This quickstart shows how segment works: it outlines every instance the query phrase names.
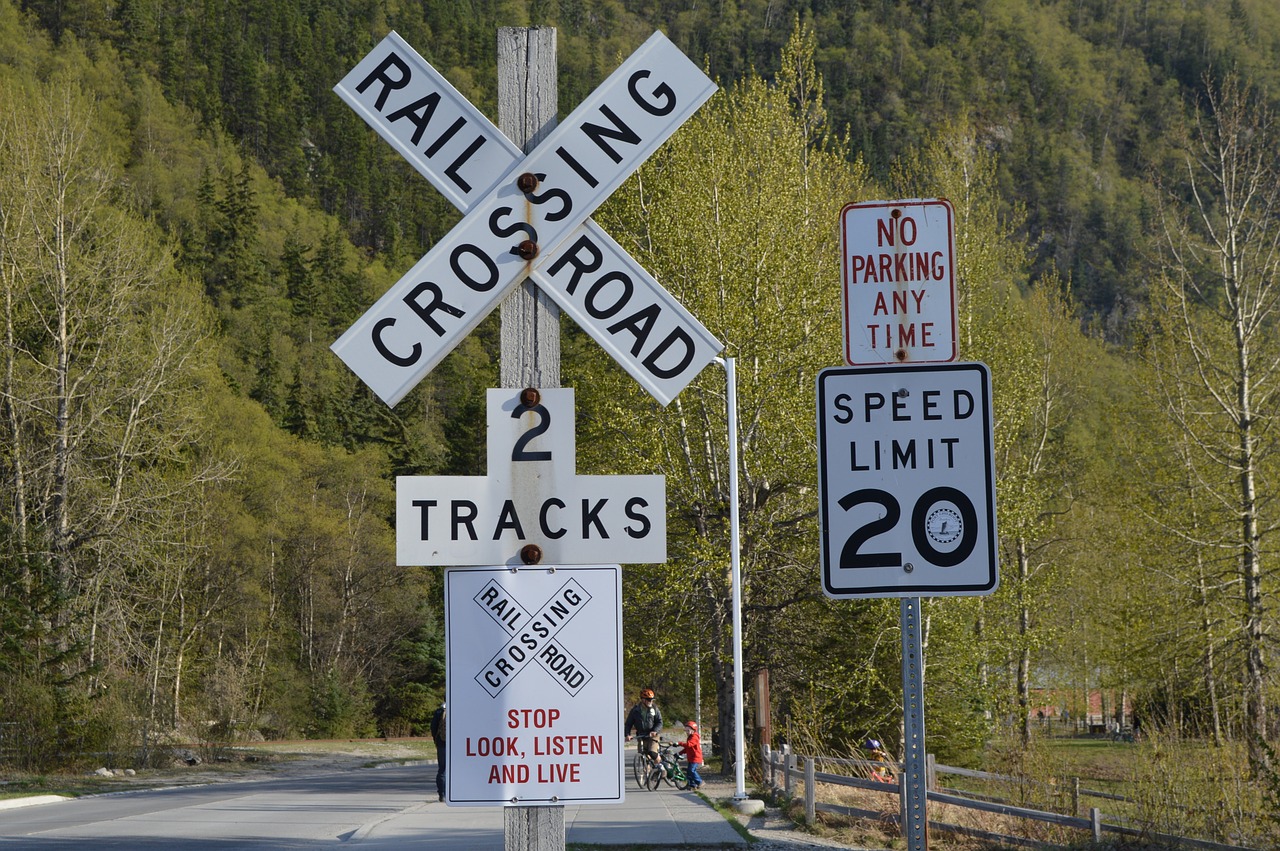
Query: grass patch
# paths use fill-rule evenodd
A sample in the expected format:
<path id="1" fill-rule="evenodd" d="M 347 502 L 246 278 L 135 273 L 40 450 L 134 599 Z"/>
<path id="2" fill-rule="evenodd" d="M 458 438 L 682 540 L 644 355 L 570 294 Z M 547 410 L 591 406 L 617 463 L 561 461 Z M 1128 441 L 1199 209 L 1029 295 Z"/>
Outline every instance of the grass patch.
<path id="1" fill-rule="evenodd" d="M 720 813 L 734 830 L 747 841 L 749 845 L 759 841 L 750 832 L 746 826 L 739 821 L 737 812 L 732 801 L 713 800 L 699 790 L 694 792 Z"/>

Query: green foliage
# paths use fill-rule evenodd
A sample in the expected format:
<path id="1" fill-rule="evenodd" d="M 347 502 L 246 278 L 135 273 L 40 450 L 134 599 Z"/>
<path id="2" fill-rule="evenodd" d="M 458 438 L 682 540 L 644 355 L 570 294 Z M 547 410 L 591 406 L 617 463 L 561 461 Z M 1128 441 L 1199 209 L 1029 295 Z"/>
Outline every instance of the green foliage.
<path id="1" fill-rule="evenodd" d="M 834 230 L 825 222 L 861 189 L 862 173 L 847 168 L 844 154 L 821 127 L 821 84 L 810 75 L 813 33 L 798 31 L 786 50 L 793 75 L 771 84 L 753 75 L 717 95 L 610 200 L 597 219 L 720 338 L 737 361 L 737 392 L 742 458 L 742 565 L 745 607 L 750 625 L 746 641 L 752 665 L 774 669 L 773 693 L 785 706 L 792 686 L 809 681 L 809 671 L 796 663 L 796 653 L 810 640 L 803 625 L 817 591 L 809 570 L 816 556 L 816 533 L 810 501 L 817 466 L 810 437 L 812 390 L 818 369 L 838 359 L 838 290 L 826 282 L 838 276 Z M 718 687 L 723 690 L 729 657 L 729 489 L 724 375 L 709 369 L 664 411 L 656 411 L 616 369 L 602 363 L 596 351 L 574 351 L 568 382 L 579 387 L 580 467 L 613 472 L 619 463 L 648 458 L 647 471 L 666 474 L 669 540 L 667 565 L 627 570 L 623 605 L 631 654 L 630 678 L 687 697 L 691 678 L 682 673 L 679 684 L 667 682 L 674 670 L 686 671 L 692 645 L 700 642 Z M 720 695 L 721 713 L 728 708 L 727 695 Z"/>
<path id="2" fill-rule="evenodd" d="M 927 603 L 929 747 L 947 761 L 976 765 L 992 740 L 1019 749 L 1004 722 L 1025 715 L 1034 689 L 1116 687 L 1156 723 L 1223 739 L 1238 736 L 1244 709 L 1235 564 L 1226 533 L 1240 522 L 1222 495 L 1239 478 L 1196 454 L 1197 443 L 1231 459 L 1230 432 L 1204 413 L 1213 397 L 1184 390 L 1196 371 L 1169 322 L 1182 313 L 1151 269 L 1162 209 L 1145 185 L 1180 170 L 1181 116 L 1211 69 L 1233 69 L 1272 99 L 1280 87 L 1280 13 L 1270 1 L 1130 3 L 986 0 L 922 3 L 616 0 L 390 3 L 22 3 L 0 0 L 0 101 L 28 105 L 0 115 L 0 272 L 6 303 L 0 454 L 0 669 L 6 674 L 0 714 L 25 724 L 20 762 L 46 765 L 67 747 L 109 749 L 165 731 L 332 735 L 421 730 L 444 686 L 438 586 L 433 572 L 393 566 L 391 476 L 484 472 L 483 389 L 496 383 L 497 321 L 487 321 L 394 411 L 379 402 L 330 353 L 327 346 L 457 220 L 457 214 L 331 92 L 337 79 L 394 28 L 490 116 L 496 112 L 494 40 L 498 25 L 557 26 L 561 101 L 566 113 L 657 26 L 725 86 L 601 211 L 598 219 L 726 344 L 738 363 L 747 666 L 771 669 L 776 728 L 798 747 L 842 751 L 869 735 L 893 741 L 900 707 L 896 606 L 885 601 L 832 603 L 817 596 L 812 415 L 813 374 L 841 360 L 835 218 L 844 202 L 881 197 L 949 197 L 957 212 L 961 357 L 988 362 L 994 375 L 1003 587 L 993 598 Z M 661 412 L 575 329 L 565 329 L 566 377 L 578 392 L 582 471 L 667 474 L 670 564 L 626 569 L 627 679 L 657 687 L 671 712 L 694 715 L 693 672 L 702 672 L 728 730 L 728 492 L 723 375 L 714 367 Z M 85 234 L 68 266 L 82 290 L 72 400 L 74 484 L 62 496 L 50 474 L 58 420 L 44 376 L 53 374 L 48 263 L 32 233 L 40 176 L 32 118 L 58 101 L 84 147 Z M 1275 456 L 1260 459 L 1259 507 L 1266 531 L 1274 527 Z M 1227 298 L 1204 290 L 1185 314 L 1202 333 Z M 1223 328 L 1200 338 L 1215 364 L 1226 363 L 1232 336 Z M 137 278 L 113 291 L 104 272 L 130 268 Z M 57 536 L 55 501 L 78 534 Z"/>
<path id="3" fill-rule="evenodd" d="M 363 683 L 359 680 L 347 681 L 332 669 L 312 682 L 310 695 L 312 720 L 306 731 L 309 737 L 322 739 L 339 738 L 358 738 L 374 735 L 376 731 L 372 715 L 372 703 Z"/>
<path id="4" fill-rule="evenodd" d="M 86 758 L 116 766 L 129 765 L 133 758 L 134 732 L 128 721 L 129 707 L 110 693 L 90 699 L 81 688 L 62 686 L 42 677 L 18 676 L 6 679 L 0 687 L 0 718 L 5 718 L 0 745 L 5 763 L 19 769 L 33 771 L 56 769 L 84 768 Z"/>
<path id="5" fill-rule="evenodd" d="M 416 682 L 404 682 L 391 685 L 379 710 L 379 727 L 387 736 L 429 736 L 431 716 L 442 701 L 441 690 Z"/>
<path id="6" fill-rule="evenodd" d="M 58 759 L 57 702 L 55 690 L 50 684 L 40 678 L 28 676 L 4 677 L 0 690 L 0 715 L 6 722 L 3 744 L 5 762 L 21 769 L 34 770 L 56 764 Z"/>
<path id="7" fill-rule="evenodd" d="M 1246 749 L 1241 747 L 1210 747 L 1201 742 L 1185 741 L 1175 735 L 1157 734 L 1146 739 L 1128 761 L 1130 793 L 1136 812 L 1135 822 L 1148 832 L 1202 837 L 1211 841 L 1261 848 L 1273 846 L 1276 838 L 1275 812 L 1266 802 L 1265 785 L 1251 782 L 1238 768 L 1248 760 Z"/>

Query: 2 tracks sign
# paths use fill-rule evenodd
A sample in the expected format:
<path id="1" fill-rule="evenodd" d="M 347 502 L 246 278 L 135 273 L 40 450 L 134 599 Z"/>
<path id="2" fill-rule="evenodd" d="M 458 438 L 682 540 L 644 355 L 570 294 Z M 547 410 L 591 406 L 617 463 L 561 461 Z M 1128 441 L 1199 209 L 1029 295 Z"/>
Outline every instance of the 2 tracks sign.
<path id="1" fill-rule="evenodd" d="M 398 477 L 396 486 L 397 563 L 403 565 L 519 565 L 526 562 L 520 554 L 526 545 L 539 547 L 541 564 L 596 564 L 614 561 L 653 563 L 666 561 L 665 477 L 658 475 L 578 476 L 575 469 L 574 390 L 567 388 L 541 390 L 535 405 L 525 405 L 523 391 L 494 389 L 488 390 L 488 476 Z"/>

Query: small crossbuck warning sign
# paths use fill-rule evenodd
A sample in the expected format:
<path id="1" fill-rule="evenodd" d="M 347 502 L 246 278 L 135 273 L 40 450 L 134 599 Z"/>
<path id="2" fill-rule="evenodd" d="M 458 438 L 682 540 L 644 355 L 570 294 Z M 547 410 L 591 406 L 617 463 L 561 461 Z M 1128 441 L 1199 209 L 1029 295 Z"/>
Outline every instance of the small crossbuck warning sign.
<path id="1" fill-rule="evenodd" d="M 551 568 L 456 568 L 445 571 L 448 692 L 447 801 L 454 805 L 616 803 L 624 799 L 622 745 L 617 705 L 621 689 L 621 570 L 618 564 Z"/>

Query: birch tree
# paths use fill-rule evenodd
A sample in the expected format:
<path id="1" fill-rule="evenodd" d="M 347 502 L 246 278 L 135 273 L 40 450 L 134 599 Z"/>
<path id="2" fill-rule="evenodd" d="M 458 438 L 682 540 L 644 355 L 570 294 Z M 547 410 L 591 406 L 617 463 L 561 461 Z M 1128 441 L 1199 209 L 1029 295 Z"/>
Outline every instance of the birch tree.
<path id="1" fill-rule="evenodd" d="M 1050 637 L 1043 621 L 1060 537 L 1053 526 L 1069 502 L 1071 461 L 1064 435 L 1076 407 L 1085 351 L 1072 345 L 1076 334 L 1072 308 L 1063 284 L 1054 274 L 1032 281 L 1027 246 L 1017 234 L 1023 214 L 1019 208 L 1002 209 L 997 186 L 997 158 L 981 145 L 972 127 L 959 123 L 946 127 L 898 165 L 894 177 L 899 196 L 935 195 L 949 198 L 956 212 L 957 302 L 960 360 L 982 360 L 992 371 L 1001 587 L 993 598 L 930 602 L 925 609 L 927 626 L 937 618 L 942 640 L 933 646 L 940 664 L 932 667 L 951 693 L 979 694 L 986 718 L 1016 716 L 1024 743 L 1030 738 L 1030 706 L 1034 664 Z M 978 668 L 952 661 L 977 657 Z M 968 689 L 959 681 L 976 680 Z"/>
<path id="2" fill-rule="evenodd" d="M 840 362 L 837 218 L 841 205 L 855 198 L 865 178 L 828 136 L 822 121 L 821 81 L 813 71 L 814 34 L 798 31 L 787 46 L 776 84 L 754 75 L 717 95 L 618 192 L 598 217 L 608 230 L 727 345 L 726 354 L 736 357 L 741 470 L 742 563 L 748 668 L 775 664 L 774 697 L 785 695 L 790 680 L 803 681 L 804 671 L 780 666 L 804 640 L 791 608 L 820 594 L 812 566 L 816 561 L 814 386 L 817 370 Z M 713 365 L 664 410 L 654 411 L 632 383 L 589 349 L 564 361 L 569 370 L 591 358 L 590 380 L 580 379 L 580 448 L 597 468 L 622 473 L 666 473 L 669 563 L 647 571 L 629 568 L 624 589 L 630 644 L 629 677 L 675 693 L 689 706 L 691 650 L 699 644 L 708 655 L 718 700 L 720 730 L 732 730 L 730 547 L 725 373 Z"/>
<path id="3" fill-rule="evenodd" d="M 1280 388 L 1280 339 L 1275 331 L 1280 300 L 1280 140 L 1271 111 L 1245 81 L 1232 72 L 1219 81 L 1208 75 L 1181 153 L 1182 174 L 1167 189 L 1160 208 L 1163 239 L 1157 279 L 1167 309 L 1151 316 L 1155 330 L 1179 348 L 1179 360 L 1165 361 L 1157 373 L 1164 386 L 1166 416 L 1181 429 L 1196 457 L 1191 467 L 1203 487 L 1204 498 L 1231 518 L 1227 525 L 1185 531 L 1209 550 L 1230 553 L 1236 576 L 1236 641 L 1243 664 L 1240 681 L 1251 763 L 1257 768 L 1268 763 L 1264 746 L 1269 723 L 1267 633 L 1270 623 L 1266 540 L 1275 530 L 1273 486 L 1266 474 L 1279 446 L 1274 413 Z"/>
<path id="4" fill-rule="evenodd" d="M 118 166 L 97 122 L 96 106 L 68 70 L 63 77 L 26 88 L 9 82 L 3 100 L 26 105 L 0 116 L 0 186 L 4 186 L 1 244 L 5 349 L 0 394 L 7 447 L 3 460 L 9 564 L 16 565 L 27 609 L 41 612 L 35 656 L 58 669 L 58 678 L 66 682 L 100 665 L 101 626 L 120 623 L 100 607 L 111 584 L 129 582 L 128 571 L 139 567 L 129 539 L 178 540 L 171 522 L 182 506 L 194 506 L 200 485 L 224 476 L 226 469 L 197 450 L 202 427 L 197 414 L 202 380 L 208 378 L 210 318 L 193 286 L 175 272 L 171 257 L 150 228 L 128 210 Z M 143 570 L 163 567 L 151 561 Z"/>

